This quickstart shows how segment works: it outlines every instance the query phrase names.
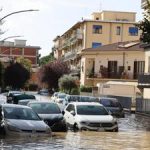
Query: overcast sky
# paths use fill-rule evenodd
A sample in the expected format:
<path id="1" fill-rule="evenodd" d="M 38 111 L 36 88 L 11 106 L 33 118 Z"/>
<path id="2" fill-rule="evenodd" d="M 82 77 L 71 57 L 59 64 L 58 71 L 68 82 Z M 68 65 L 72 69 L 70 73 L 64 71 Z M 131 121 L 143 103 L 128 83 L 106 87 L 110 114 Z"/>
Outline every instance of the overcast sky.
<path id="1" fill-rule="evenodd" d="M 40 53 L 44 56 L 49 54 L 53 45 L 53 40 L 57 35 L 61 35 L 78 21 L 79 21 L 83 18 L 88 18 L 92 12 L 104 10 L 126 11 L 135 12 L 137 13 L 137 21 L 141 20 L 143 16 L 142 15 L 142 11 L 140 6 L 141 4 L 141 0 L 0 0 L 0 7 L 3 9 L 0 13 L 0 18 L 1 18 L 9 13 L 16 11 L 28 9 L 39 9 L 39 11 L 33 12 L 29 12 L 17 14 L 10 16 L 4 20 L 4 24 L 0 26 L 2 30 L 8 31 L 5 34 L 0 36 L 0 40 L 6 37 L 10 36 L 14 36 L 18 35 L 23 37 L 17 38 L 27 40 L 27 45 L 37 46 L 41 47 Z M 9 41 L 13 41 L 15 39 L 9 39 Z"/>

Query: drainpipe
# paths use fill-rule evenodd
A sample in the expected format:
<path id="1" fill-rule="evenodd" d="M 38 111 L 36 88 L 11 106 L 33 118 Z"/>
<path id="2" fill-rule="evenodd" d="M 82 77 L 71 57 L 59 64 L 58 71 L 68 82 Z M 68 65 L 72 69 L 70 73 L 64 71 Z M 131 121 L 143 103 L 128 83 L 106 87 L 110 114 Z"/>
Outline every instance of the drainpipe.
<path id="1" fill-rule="evenodd" d="M 125 52 L 123 52 L 123 67 L 125 71 Z"/>

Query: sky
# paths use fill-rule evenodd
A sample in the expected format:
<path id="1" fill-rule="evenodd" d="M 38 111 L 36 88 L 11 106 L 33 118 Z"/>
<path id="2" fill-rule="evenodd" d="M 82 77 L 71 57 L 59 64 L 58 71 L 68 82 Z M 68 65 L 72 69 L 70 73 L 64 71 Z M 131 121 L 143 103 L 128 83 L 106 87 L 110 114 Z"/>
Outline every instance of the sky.
<path id="1" fill-rule="evenodd" d="M 0 29 L 7 32 L 0 36 L 0 40 L 10 36 L 22 36 L 16 39 L 20 39 L 27 40 L 27 45 L 36 46 L 40 46 L 41 48 L 40 52 L 41 56 L 45 56 L 49 54 L 54 44 L 53 40 L 57 35 L 61 35 L 67 30 L 75 24 L 76 22 L 81 21 L 82 18 L 89 18 L 93 11 L 94 12 L 105 10 L 123 11 L 136 12 L 136 18 L 137 22 L 143 18 L 141 6 L 141 0 L 0 0 L 0 9 L 1 7 L 0 18 L 1 18 L 10 13 L 17 11 L 29 9 L 38 9 L 39 11 L 30 12 L 26 12 L 12 15 L 8 17 L 3 20 L 3 24 L 0 24 Z M 14 41 L 14 39 L 8 39 L 8 41 Z"/>

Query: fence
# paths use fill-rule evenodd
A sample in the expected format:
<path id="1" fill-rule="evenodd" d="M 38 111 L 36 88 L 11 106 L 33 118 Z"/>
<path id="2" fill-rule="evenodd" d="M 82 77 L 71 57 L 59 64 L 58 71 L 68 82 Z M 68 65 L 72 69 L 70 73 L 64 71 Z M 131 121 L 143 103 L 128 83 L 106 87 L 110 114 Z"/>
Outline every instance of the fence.
<path id="1" fill-rule="evenodd" d="M 145 113 L 146 114 L 150 114 L 150 99 L 137 98 L 136 101 L 136 112 Z"/>

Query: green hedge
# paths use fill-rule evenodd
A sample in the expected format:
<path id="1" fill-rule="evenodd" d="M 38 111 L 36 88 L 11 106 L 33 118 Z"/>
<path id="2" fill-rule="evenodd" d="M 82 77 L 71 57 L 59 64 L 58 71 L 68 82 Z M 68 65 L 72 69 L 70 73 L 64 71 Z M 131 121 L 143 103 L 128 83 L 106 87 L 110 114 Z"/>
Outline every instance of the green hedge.
<path id="1" fill-rule="evenodd" d="M 92 87 L 88 87 L 82 86 L 80 88 L 80 92 L 90 92 L 91 94 L 92 90 Z"/>

